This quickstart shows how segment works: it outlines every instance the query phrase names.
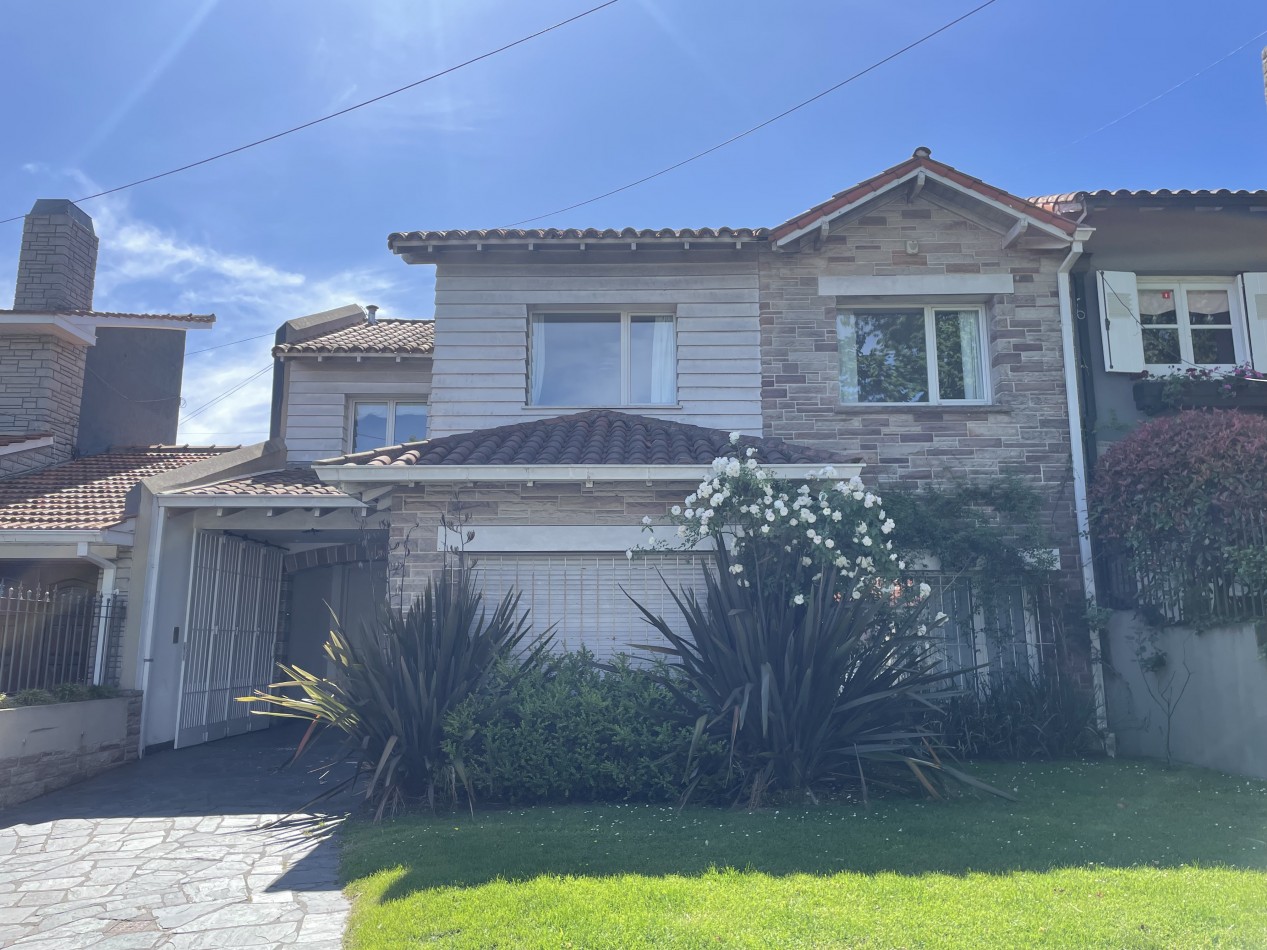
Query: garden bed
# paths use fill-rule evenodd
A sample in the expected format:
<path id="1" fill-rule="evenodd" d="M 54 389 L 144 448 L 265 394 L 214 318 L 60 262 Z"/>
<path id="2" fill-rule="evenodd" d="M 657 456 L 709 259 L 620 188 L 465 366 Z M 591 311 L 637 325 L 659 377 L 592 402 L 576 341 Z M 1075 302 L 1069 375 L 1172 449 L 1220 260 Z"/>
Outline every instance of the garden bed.
<path id="1" fill-rule="evenodd" d="M 353 950 L 422 945 L 440 947 L 972 947 L 1267 946 L 1267 785 L 1200 770 L 1166 770 L 1148 763 L 1102 761 L 976 765 L 973 772 L 1018 794 L 1017 804 L 971 794 L 940 805 L 913 799 L 744 811 L 646 806 L 572 806 L 431 815 L 347 826 L 343 869 L 355 902 L 347 946 Z"/>

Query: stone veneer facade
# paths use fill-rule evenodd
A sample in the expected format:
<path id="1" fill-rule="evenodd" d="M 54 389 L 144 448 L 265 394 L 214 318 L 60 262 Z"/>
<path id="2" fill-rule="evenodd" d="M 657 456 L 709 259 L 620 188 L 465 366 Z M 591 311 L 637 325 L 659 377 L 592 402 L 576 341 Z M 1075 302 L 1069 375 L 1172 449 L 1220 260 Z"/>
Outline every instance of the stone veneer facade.
<path id="1" fill-rule="evenodd" d="M 48 449 L 0 457 L 0 462 L 7 463 L 0 473 L 10 474 L 67 460 L 71 457 L 76 440 L 83 386 L 86 348 L 50 335 L 22 333 L 0 335 L 0 433 L 48 432 L 53 435 L 54 445 Z"/>

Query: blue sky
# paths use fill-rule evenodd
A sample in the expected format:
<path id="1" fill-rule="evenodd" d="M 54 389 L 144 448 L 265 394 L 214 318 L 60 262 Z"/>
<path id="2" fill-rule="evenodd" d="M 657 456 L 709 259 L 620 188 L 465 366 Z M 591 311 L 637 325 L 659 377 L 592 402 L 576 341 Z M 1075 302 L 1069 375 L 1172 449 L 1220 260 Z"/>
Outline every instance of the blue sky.
<path id="1" fill-rule="evenodd" d="M 189 351 L 269 332 L 285 319 L 349 302 L 378 303 L 386 316 L 429 316 L 433 286 L 430 268 L 405 266 L 386 251 L 386 234 L 400 229 L 501 226 L 580 201 L 680 160 L 806 98 L 976 5 L 972 0 L 891 3 L 743 0 L 622 0 L 613 7 L 479 64 L 329 123 L 183 174 L 83 205 L 102 236 L 96 305 L 107 310 L 216 312 L 217 329 L 189 335 Z M 772 225 L 928 145 L 938 159 L 1021 195 L 1101 187 L 1267 188 L 1267 117 L 1260 57 L 1266 36 L 1167 96 L 1100 132 L 1104 126 L 1267 30 L 1263 0 L 1109 3 L 1098 0 L 1000 0 L 959 26 L 789 118 L 673 174 L 540 224 L 611 226 Z M 25 212 L 37 197 L 75 197 L 204 157 L 394 88 L 584 10 L 597 0 L 380 0 L 354 4 L 339 0 L 131 0 L 8 1 L 5 5 L 7 94 L 0 98 L 0 218 Z M 267 435 L 268 374 L 181 427 L 182 438 L 195 442 L 252 442 Z M 269 363 L 269 339 L 192 354 L 186 364 L 186 413 Z M 10 301 L 21 228 L 0 225 L 0 305 Z"/>

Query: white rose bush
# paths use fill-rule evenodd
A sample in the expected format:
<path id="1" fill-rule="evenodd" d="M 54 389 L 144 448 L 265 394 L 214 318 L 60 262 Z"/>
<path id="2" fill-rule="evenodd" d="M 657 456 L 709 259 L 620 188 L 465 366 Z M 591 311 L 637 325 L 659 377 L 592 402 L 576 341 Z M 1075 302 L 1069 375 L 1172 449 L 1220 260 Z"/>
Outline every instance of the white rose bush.
<path id="1" fill-rule="evenodd" d="M 674 541 L 656 540 L 628 552 L 628 556 L 653 558 L 656 551 L 709 549 L 716 568 L 705 572 L 704 589 L 672 592 L 681 616 L 672 622 L 638 605 L 645 619 L 664 639 L 639 648 L 670 658 L 666 684 L 693 725 L 695 739 L 724 740 L 730 751 L 723 762 L 693 756 L 683 800 L 702 779 L 716 780 L 720 768 L 736 794 L 756 807 L 772 791 L 809 796 L 844 791 L 866 794 L 867 784 L 905 784 L 937 798 L 944 794 L 946 775 L 980 786 L 936 755 L 938 706 L 953 694 L 956 674 L 939 663 L 936 628 L 946 617 L 925 618 L 930 587 L 908 576 L 907 557 L 895 540 L 897 527 L 878 496 L 857 477 L 843 479 L 829 466 L 789 482 L 761 465 L 756 448 L 734 433 L 731 455 L 716 459 L 697 489 L 669 509 L 665 520 L 677 528 Z"/>

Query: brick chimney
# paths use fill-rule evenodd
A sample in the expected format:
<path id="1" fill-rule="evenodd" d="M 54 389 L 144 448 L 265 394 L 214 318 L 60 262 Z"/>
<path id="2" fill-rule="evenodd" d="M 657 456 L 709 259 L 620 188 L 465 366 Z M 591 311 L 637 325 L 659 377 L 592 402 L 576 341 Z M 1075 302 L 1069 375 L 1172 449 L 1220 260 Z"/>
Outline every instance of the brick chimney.
<path id="1" fill-rule="evenodd" d="M 18 269 L 14 305 L 14 310 L 52 312 L 92 308 L 98 245 L 91 218 L 68 199 L 38 199 L 25 220 Z"/>

